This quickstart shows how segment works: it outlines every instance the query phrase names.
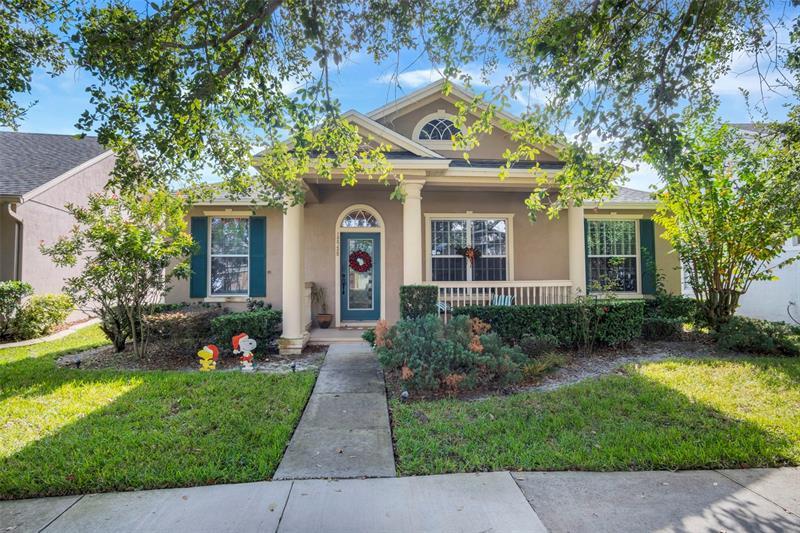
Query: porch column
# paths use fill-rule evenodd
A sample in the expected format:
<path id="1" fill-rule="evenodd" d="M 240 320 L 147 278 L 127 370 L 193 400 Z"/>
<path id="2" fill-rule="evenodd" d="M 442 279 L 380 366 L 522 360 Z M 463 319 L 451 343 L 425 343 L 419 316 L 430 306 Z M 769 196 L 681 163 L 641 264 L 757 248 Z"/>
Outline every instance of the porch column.
<path id="1" fill-rule="evenodd" d="M 572 299 L 577 295 L 586 295 L 585 249 L 584 222 L 584 207 L 568 207 L 568 239 L 569 261 L 569 277 L 572 284 Z"/>
<path id="2" fill-rule="evenodd" d="M 305 329 L 304 318 L 304 294 L 305 290 L 304 269 L 304 206 L 301 204 L 288 207 L 283 215 L 282 274 L 282 336 L 279 341 L 279 350 L 282 355 L 296 355 L 300 354 L 308 340 L 308 333 Z"/>
<path id="3" fill-rule="evenodd" d="M 406 180 L 403 186 L 406 194 L 403 206 L 403 285 L 421 284 L 423 279 L 422 272 L 422 260 L 423 254 L 422 231 L 421 191 L 425 180 Z"/>

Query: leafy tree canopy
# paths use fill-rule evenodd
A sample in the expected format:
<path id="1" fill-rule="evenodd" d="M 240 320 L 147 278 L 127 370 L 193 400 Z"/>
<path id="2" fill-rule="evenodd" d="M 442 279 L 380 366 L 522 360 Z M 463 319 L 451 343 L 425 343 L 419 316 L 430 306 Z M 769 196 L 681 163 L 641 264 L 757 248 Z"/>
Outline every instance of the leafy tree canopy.
<path id="1" fill-rule="evenodd" d="M 1 0 L 0 5 L 0 127 L 17 127 L 27 108 L 19 104 L 14 98 L 17 94 L 30 92 L 33 69 L 37 67 L 47 67 L 55 74 L 62 72 L 66 63 L 64 47 L 51 26 L 59 21 L 66 22 L 67 6 L 58 0 Z"/>
<path id="2" fill-rule="evenodd" d="M 157 0 L 136 6 L 117 0 L 81 10 L 71 44 L 76 62 L 99 80 L 90 90 L 93 109 L 80 119 L 82 129 L 98 132 L 101 141 L 126 154 L 134 146 L 140 150 L 150 182 L 168 182 L 197 177 L 205 164 L 223 179 L 228 193 L 249 194 L 277 203 L 303 196 L 297 177 L 311 171 L 352 184 L 360 175 L 388 182 L 397 179 L 384 155 L 386 148 L 373 141 L 364 146 L 354 127 L 340 119 L 338 106 L 330 91 L 329 72 L 350 55 L 365 54 L 378 63 L 389 61 L 405 49 L 418 49 L 450 79 L 468 84 L 476 80 L 468 73 L 476 65 L 492 87 L 485 97 L 461 106 L 462 123 L 471 111 L 479 117 L 456 142 L 467 148 L 500 121 L 497 111 L 522 94 L 536 93 L 546 100 L 526 110 L 519 123 L 505 124 L 521 148 L 506 154 L 508 161 L 536 156 L 541 144 L 556 144 L 568 166 L 557 178 L 561 193 L 551 198 L 543 176 L 527 201 L 532 212 L 555 212 L 569 201 L 608 195 L 625 171 L 622 165 L 657 144 L 678 152 L 679 107 L 713 105 L 712 83 L 727 70 L 731 54 L 741 51 L 785 57 L 768 22 L 772 3 L 762 0 L 523 1 L 497 0 L 377 0 L 350 2 L 303 0 Z M 127 186 L 141 177 L 138 171 L 130 172 L 134 158 L 128 157 L 118 169 L 118 182 Z M 266 146 L 256 171 L 251 170 L 253 146 Z M 784 0 L 786 19 L 794 15 L 791 2 Z M 590 139 L 598 137 L 604 145 L 593 152 Z"/>

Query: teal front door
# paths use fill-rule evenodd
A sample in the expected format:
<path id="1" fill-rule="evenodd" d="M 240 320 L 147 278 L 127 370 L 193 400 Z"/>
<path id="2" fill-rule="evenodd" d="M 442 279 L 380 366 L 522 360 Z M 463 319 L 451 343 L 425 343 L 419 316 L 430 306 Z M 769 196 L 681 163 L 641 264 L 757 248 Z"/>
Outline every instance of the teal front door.
<path id="1" fill-rule="evenodd" d="M 380 295 L 381 264 L 380 249 L 380 233 L 340 233 L 340 273 L 340 316 L 342 321 L 375 321 L 380 319 L 381 306 Z"/>

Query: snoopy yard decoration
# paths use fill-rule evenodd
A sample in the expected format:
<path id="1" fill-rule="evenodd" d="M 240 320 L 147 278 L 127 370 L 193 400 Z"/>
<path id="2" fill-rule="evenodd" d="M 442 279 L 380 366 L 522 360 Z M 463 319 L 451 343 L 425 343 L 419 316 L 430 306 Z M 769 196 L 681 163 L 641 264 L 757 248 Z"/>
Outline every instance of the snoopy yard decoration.
<path id="1" fill-rule="evenodd" d="M 241 368 L 244 372 L 253 372 L 253 352 L 257 345 L 256 341 L 248 336 L 246 333 L 241 333 L 232 337 L 233 353 L 236 354 L 241 354 L 240 358 Z"/>
<path id="2" fill-rule="evenodd" d="M 215 369 L 219 354 L 218 347 L 212 344 L 204 346 L 201 350 L 197 352 L 198 358 L 199 356 L 200 371 L 211 371 Z"/>

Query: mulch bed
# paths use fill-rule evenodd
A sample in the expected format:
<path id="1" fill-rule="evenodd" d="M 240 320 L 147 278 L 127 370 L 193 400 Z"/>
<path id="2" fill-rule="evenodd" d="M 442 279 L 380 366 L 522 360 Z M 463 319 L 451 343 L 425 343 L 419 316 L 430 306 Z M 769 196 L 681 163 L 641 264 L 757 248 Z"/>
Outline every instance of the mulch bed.
<path id="1" fill-rule="evenodd" d="M 104 369 L 111 370 L 163 370 L 198 371 L 199 365 L 196 353 L 202 346 L 190 347 L 185 343 L 160 340 L 151 343 L 146 357 L 142 358 L 136 355 L 130 343 L 123 352 L 117 353 L 111 345 L 61 357 L 56 361 L 60 367 L 94 370 Z M 254 359 L 254 366 L 257 372 L 281 373 L 318 368 L 322 361 L 327 350 L 327 346 L 308 346 L 301 355 L 289 357 L 281 356 L 277 353 L 257 354 Z M 216 370 L 238 370 L 240 365 L 238 356 L 223 351 L 218 360 Z"/>

